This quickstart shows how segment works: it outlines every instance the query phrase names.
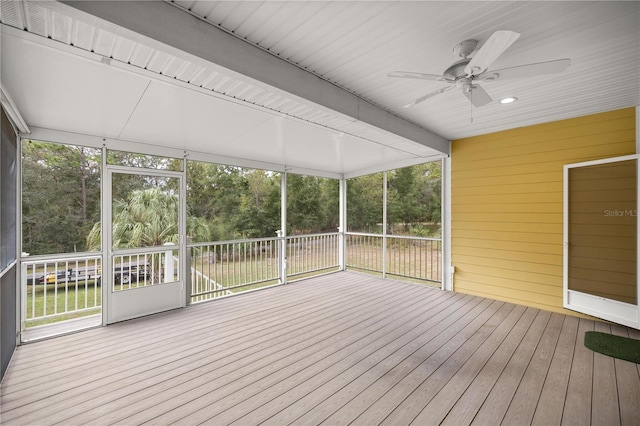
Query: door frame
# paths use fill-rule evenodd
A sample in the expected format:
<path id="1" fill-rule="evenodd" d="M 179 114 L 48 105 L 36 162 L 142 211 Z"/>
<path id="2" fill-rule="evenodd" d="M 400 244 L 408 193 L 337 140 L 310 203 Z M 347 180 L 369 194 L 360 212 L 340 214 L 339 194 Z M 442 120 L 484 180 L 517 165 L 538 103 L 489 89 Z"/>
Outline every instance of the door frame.
<path id="1" fill-rule="evenodd" d="M 636 209 L 637 234 L 640 232 L 640 223 L 637 212 L 640 206 L 640 176 L 638 172 L 640 167 L 640 154 L 630 155 L 564 165 L 563 188 L 563 304 L 564 308 L 572 310 L 634 328 L 640 329 L 640 287 L 638 283 L 640 279 L 640 238 L 637 238 L 636 255 L 637 259 L 636 266 L 636 306 L 626 303 L 569 289 L 569 207 L 569 171 L 575 168 L 633 160 L 637 160 L 636 179 L 637 202 Z"/>
<path id="2" fill-rule="evenodd" d="M 103 152 L 102 205 L 102 225 L 101 229 L 103 249 L 102 292 L 102 321 L 104 325 L 187 306 L 186 305 L 187 268 L 186 207 L 186 168 L 184 157 L 182 161 L 182 172 L 112 165 L 107 164 L 107 153 L 105 148 Z M 158 177 L 177 178 L 179 183 L 178 245 L 174 247 L 179 251 L 179 267 L 180 273 L 178 281 L 143 287 L 117 292 L 113 292 L 113 279 L 112 218 L 112 180 L 113 174 L 127 174 Z M 126 296 L 130 308 L 142 304 L 135 314 L 127 313 L 127 308 L 120 312 L 117 308 Z"/>

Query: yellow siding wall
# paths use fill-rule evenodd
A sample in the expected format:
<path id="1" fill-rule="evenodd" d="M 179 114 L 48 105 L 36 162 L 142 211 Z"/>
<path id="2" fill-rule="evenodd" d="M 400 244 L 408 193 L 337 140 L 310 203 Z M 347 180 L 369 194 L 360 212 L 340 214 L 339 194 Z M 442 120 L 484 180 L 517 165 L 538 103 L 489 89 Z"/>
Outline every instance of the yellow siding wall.
<path id="1" fill-rule="evenodd" d="M 572 163 L 636 153 L 635 108 L 620 110 L 453 141 L 451 154 L 452 236 L 452 263 L 455 267 L 454 290 L 563 313 L 573 313 L 562 308 L 563 230 L 563 165 Z"/>

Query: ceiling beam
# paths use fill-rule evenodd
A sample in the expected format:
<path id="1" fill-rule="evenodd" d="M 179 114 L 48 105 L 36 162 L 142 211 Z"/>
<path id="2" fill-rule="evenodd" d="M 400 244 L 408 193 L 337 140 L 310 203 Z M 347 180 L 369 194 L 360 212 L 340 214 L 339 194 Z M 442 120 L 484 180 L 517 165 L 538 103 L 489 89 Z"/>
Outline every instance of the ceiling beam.
<path id="1" fill-rule="evenodd" d="M 445 138 L 397 116 L 321 78 L 228 33 L 164 1 L 60 1 L 69 6 L 105 21 L 251 78 L 334 111 L 449 155 L 449 142 Z"/>

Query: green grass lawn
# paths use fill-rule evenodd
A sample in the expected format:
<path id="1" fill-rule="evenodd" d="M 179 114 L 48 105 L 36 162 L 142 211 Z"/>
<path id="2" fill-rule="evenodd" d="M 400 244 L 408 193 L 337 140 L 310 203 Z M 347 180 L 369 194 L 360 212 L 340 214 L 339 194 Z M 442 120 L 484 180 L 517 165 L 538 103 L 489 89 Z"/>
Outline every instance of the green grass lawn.
<path id="1" fill-rule="evenodd" d="M 67 285 L 63 283 L 55 284 L 28 286 L 27 291 L 26 316 L 25 327 L 32 327 L 95 314 L 101 311 L 102 292 L 100 286 L 96 286 L 92 279 L 86 282 L 78 283 L 77 290 L 74 282 Z M 46 318 L 38 318 L 46 315 Z"/>

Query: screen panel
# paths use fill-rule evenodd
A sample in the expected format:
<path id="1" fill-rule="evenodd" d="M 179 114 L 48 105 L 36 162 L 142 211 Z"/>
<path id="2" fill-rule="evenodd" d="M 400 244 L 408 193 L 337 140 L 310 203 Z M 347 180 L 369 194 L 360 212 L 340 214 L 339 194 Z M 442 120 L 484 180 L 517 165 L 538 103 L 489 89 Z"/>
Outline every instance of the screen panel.
<path id="1" fill-rule="evenodd" d="M 569 217 L 568 238 L 569 246 L 568 269 L 568 289 L 604 298 L 637 305 L 637 160 L 633 159 L 569 169 Z"/>
<path id="2" fill-rule="evenodd" d="M 16 216 L 17 158 L 17 136 L 3 108 L 1 114 L 1 131 L 0 162 L 1 166 L 0 179 L 0 273 L 16 259 L 17 252 L 16 245 L 16 232 L 17 220 Z"/>

